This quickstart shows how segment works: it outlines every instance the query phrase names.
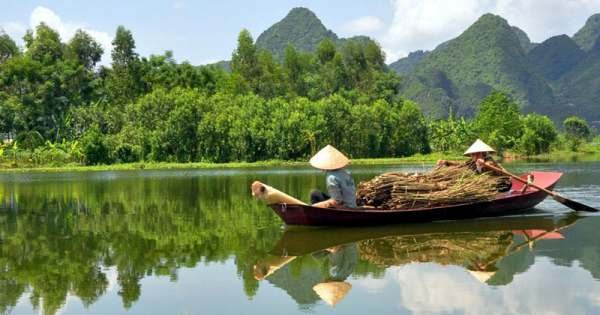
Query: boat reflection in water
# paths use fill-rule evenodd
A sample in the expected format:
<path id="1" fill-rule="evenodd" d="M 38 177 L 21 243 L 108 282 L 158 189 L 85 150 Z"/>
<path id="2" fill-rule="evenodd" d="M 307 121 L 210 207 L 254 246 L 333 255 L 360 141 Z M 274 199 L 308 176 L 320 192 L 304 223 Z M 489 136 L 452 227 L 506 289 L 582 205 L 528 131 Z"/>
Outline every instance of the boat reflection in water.
<path id="1" fill-rule="evenodd" d="M 265 280 L 284 290 L 301 306 L 310 305 L 321 299 L 333 306 L 338 303 L 348 294 L 353 286 L 346 279 L 354 273 L 383 273 L 387 267 L 423 263 L 433 263 L 444 266 L 452 265 L 463 268 L 476 279 L 487 285 L 505 285 L 511 282 L 515 273 L 522 272 L 524 268 L 502 268 L 501 261 L 520 252 L 531 250 L 537 240 L 556 240 L 565 239 L 561 231 L 573 225 L 580 218 L 575 215 L 557 217 L 541 216 L 510 217 L 465 221 L 438 222 L 426 224 L 401 225 L 366 228 L 296 228 L 286 230 L 269 255 L 253 266 L 256 280 Z"/>

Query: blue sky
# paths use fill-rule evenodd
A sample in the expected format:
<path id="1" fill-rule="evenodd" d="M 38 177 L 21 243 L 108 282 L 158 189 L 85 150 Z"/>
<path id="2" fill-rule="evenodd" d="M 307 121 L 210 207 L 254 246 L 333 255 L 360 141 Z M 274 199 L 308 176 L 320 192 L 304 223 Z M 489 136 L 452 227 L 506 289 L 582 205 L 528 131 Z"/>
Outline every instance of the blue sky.
<path id="1" fill-rule="evenodd" d="M 106 0 L 102 1 L 66 1 L 0 0 L 0 27 L 14 38 L 20 38 L 27 29 L 42 21 L 59 30 L 63 40 L 68 40 L 77 28 L 83 28 L 90 33 L 110 51 L 110 42 L 118 25 L 123 25 L 132 31 L 141 55 L 158 54 L 171 49 L 178 61 L 188 60 L 194 64 L 202 64 L 230 58 L 231 53 L 235 46 L 237 35 L 242 28 L 247 28 L 256 37 L 269 26 L 283 18 L 292 7 L 302 6 L 313 10 L 327 27 L 343 37 L 355 35 L 368 35 L 380 42 L 390 62 L 416 49 L 432 49 L 438 44 L 458 35 L 481 15 L 490 12 L 502 15 L 512 24 L 524 29 L 534 41 L 541 41 L 553 35 L 566 34 L 571 35 L 580 28 L 591 14 L 600 12 L 600 0 L 379 0 L 363 1 L 321 0 L 293 1 L 232 1 L 228 0 L 214 1 L 173 0 L 147 1 Z"/>

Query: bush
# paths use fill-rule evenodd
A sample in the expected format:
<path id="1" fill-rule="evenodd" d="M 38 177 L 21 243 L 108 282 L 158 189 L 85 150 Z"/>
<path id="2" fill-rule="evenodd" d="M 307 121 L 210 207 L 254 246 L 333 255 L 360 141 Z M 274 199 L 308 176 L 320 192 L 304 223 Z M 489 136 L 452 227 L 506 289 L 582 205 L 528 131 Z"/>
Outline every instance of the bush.
<path id="1" fill-rule="evenodd" d="M 566 138 L 571 151 L 577 151 L 581 144 L 590 139 L 591 132 L 590 128 L 585 120 L 579 117 L 575 116 L 571 116 L 564 120 L 563 125 L 565 129 Z"/>
<path id="2" fill-rule="evenodd" d="M 83 150 L 85 157 L 85 161 L 87 165 L 104 164 L 110 164 L 109 151 L 104 141 L 104 136 L 96 125 L 86 131 L 81 140 Z"/>
<path id="3" fill-rule="evenodd" d="M 557 138 L 557 133 L 556 128 L 551 120 L 545 116 L 534 114 L 530 114 L 520 118 L 524 129 L 523 134 L 519 140 L 516 148 L 521 152 L 527 155 L 534 155 L 549 152 L 552 144 L 556 142 Z"/>
<path id="4" fill-rule="evenodd" d="M 45 141 L 42 135 L 38 131 L 33 130 L 27 131 L 22 132 L 17 135 L 16 140 L 19 144 L 21 149 L 29 150 L 32 151 L 36 148 L 43 145 Z"/>

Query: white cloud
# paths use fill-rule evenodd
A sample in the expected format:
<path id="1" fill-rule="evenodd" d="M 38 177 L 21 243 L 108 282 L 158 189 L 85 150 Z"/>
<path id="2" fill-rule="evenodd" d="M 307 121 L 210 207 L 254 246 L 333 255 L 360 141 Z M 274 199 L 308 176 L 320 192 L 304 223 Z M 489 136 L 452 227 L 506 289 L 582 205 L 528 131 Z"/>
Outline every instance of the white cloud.
<path id="1" fill-rule="evenodd" d="M 481 283 L 459 266 L 443 266 L 433 263 L 410 264 L 394 268 L 397 283 L 400 287 L 399 304 L 414 314 L 422 314 L 457 313 L 470 315 L 483 314 L 578 314 L 598 313 L 600 305 L 598 295 L 600 284 L 590 274 L 576 263 L 570 267 L 556 266 L 547 257 L 536 257 L 535 262 L 526 272 L 515 275 L 512 282 L 503 286 L 493 287 Z"/>
<path id="2" fill-rule="evenodd" d="M 351 21 L 342 26 L 343 31 L 353 35 L 359 35 L 367 33 L 371 33 L 380 30 L 383 26 L 383 22 L 379 18 L 372 16 L 364 16 Z"/>
<path id="3" fill-rule="evenodd" d="M 101 64 L 106 64 L 110 62 L 110 53 L 112 46 L 112 36 L 105 32 L 89 28 L 83 23 L 68 21 L 63 21 L 55 12 L 48 8 L 41 6 L 37 6 L 32 12 L 29 19 L 29 28 L 34 29 L 42 22 L 46 24 L 58 32 L 63 42 L 70 40 L 74 35 L 78 29 L 82 29 L 95 39 L 102 47 L 104 51 Z M 15 40 L 20 40 L 24 34 L 27 28 L 23 23 L 17 22 L 10 22 L 2 24 L 2 28 Z"/>
<path id="4" fill-rule="evenodd" d="M 420 49 L 429 50 L 441 43 L 457 36 L 481 16 L 486 13 L 498 14 L 508 20 L 509 24 L 517 26 L 525 31 L 533 41 L 540 42 L 552 36 L 563 34 L 571 35 L 579 29 L 590 15 L 600 12 L 600 0 L 467 0 L 457 1 L 435 0 L 391 0 L 393 17 L 391 22 L 379 38 L 390 62 L 401 56 L 405 56 L 412 51 Z"/>

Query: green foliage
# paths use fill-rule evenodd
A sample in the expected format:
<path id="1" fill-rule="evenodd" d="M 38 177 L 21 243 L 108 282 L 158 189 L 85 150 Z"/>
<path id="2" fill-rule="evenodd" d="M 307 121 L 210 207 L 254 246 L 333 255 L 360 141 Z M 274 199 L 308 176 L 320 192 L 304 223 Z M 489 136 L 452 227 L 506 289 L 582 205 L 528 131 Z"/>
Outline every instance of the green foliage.
<path id="1" fill-rule="evenodd" d="M 67 54 L 78 63 L 88 69 L 92 69 L 100 60 L 103 53 L 103 50 L 100 44 L 94 40 L 91 36 L 84 31 L 80 29 L 75 34 L 68 44 L 67 47 Z"/>
<path id="2" fill-rule="evenodd" d="M 514 147 L 521 136 L 523 129 L 518 106 L 509 95 L 500 92 L 494 92 L 485 98 L 479 107 L 477 114 L 474 120 L 474 127 L 479 137 L 500 152 Z"/>
<path id="3" fill-rule="evenodd" d="M 471 144 L 478 137 L 474 129 L 473 122 L 462 117 L 458 118 L 451 114 L 447 119 L 441 120 L 433 120 L 429 122 L 429 143 L 434 151 L 449 152 L 461 152 Z"/>
<path id="4" fill-rule="evenodd" d="M 589 140 L 591 133 L 590 127 L 585 120 L 579 117 L 575 116 L 571 116 L 564 120 L 563 124 L 565 131 L 567 142 L 568 140 L 569 149 L 576 152 L 579 147 L 584 141 Z"/>
<path id="5" fill-rule="evenodd" d="M 92 127 L 84 134 L 81 140 L 83 151 L 85 158 L 85 163 L 88 165 L 102 164 L 106 164 L 110 162 L 109 157 L 109 152 L 108 148 L 105 143 L 105 140 L 102 134 L 97 127 Z"/>
<path id="6" fill-rule="evenodd" d="M 517 144 L 517 147 L 519 151 L 527 155 L 534 155 L 544 153 L 548 153 L 552 144 L 557 140 L 558 133 L 554 124 L 548 117 L 535 114 L 529 114 L 521 118 L 523 129 L 523 133 Z"/>
<path id="7" fill-rule="evenodd" d="M 19 54 L 19 50 L 18 47 L 12 38 L 5 33 L 0 28 L 0 64 L 1 64 L 13 56 Z"/>

